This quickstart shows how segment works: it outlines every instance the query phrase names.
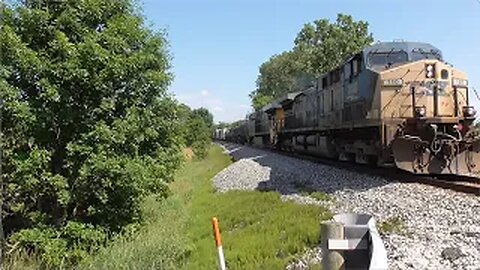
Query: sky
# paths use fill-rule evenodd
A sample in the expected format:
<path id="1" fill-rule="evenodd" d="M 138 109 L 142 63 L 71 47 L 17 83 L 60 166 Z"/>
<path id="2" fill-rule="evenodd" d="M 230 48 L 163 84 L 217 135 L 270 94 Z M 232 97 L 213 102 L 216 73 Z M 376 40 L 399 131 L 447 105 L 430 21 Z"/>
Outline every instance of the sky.
<path id="1" fill-rule="evenodd" d="M 355 20 L 363 20 L 369 22 L 369 29 L 376 40 L 385 41 L 399 40 L 427 42 L 442 50 L 444 59 L 469 75 L 470 85 L 477 88 L 480 93 L 480 0 L 329 0 L 142 0 L 143 9 L 148 25 L 157 30 L 166 30 L 173 58 L 171 67 L 175 77 L 170 90 L 182 102 L 192 107 L 206 107 L 213 113 L 215 121 L 229 122 L 245 118 L 246 114 L 251 111 L 249 93 L 254 90 L 259 66 L 271 56 L 291 49 L 296 35 L 305 23 L 324 18 L 334 21 L 338 13 L 353 15 Z M 470 101 L 480 110 L 480 102 L 472 91 Z"/>

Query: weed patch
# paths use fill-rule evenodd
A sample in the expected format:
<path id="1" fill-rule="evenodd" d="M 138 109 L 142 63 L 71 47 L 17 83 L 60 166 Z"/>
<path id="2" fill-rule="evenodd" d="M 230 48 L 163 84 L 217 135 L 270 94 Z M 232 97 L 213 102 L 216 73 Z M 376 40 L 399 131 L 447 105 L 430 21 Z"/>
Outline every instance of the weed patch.
<path id="1" fill-rule="evenodd" d="M 402 234 L 406 232 L 406 226 L 404 222 L 401 218 L 397 217 L 392 217 L 382 222 L 379 227 L 379 231 L 386 234 L 396 233 L 397 234 Z"/>

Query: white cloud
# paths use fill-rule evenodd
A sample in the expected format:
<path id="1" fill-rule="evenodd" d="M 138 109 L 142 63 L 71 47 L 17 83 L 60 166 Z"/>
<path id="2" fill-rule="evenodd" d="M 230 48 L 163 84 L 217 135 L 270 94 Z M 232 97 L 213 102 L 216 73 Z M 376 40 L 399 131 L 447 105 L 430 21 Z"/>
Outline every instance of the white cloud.
<path id="1" fill-rule="evenodd" d="M 193 108 L 197 108 L 202 107 L 209 109 L 211 112 L 216 111 L 223 111 L 223 102 L 220 98 L 213 96 L 206 90 L 201 91 L 194 94 L 189 93 L 185 94 L 181 94 L 176 96 L 179 101 Z"/>
<path id="2" fill-rule="evenodd" d="M 232 122 L 237 120 L 244 119 L 246 114 L 251 110 L 250 106 L 244 103 L 240 103 L 236 100 L 231 100 L 227 97 L 220 97 L 215 95 L 214 92 L 210 92 L 206 90 L 198 91 L 186 92 L 176 95 L 176 98 L 181 102 L 185 104 L 194 109 L 197 108 L 202 107 L 206 108 L 213 114 L 215 122 Z"/>

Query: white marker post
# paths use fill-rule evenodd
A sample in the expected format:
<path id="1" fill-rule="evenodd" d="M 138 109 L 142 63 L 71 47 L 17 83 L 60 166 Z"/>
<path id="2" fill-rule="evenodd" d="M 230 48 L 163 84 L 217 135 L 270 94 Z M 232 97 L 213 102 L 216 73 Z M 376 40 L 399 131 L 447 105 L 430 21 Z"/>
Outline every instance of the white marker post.
<path id="1" fill-rule="evenodd" d="M 218 219 L 215 217 L 212 218 L 212 223 L 214 236 L 215 242 L 217 249 L 218 253 L 219 267 L 220 270 L 226 270 L 226 266 L 225 261 L 222 244 L 221 241 L 221 237 L 218 223 Z"/>

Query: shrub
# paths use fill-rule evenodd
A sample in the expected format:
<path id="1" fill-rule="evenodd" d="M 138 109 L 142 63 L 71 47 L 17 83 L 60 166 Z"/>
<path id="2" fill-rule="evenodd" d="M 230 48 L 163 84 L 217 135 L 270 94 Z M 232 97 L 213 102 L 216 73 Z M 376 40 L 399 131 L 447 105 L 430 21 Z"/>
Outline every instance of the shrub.
<path id="1" fill-rule="evenodd" d="M 75 222 L 68 222 L 65 227 L 58 230 L 49 227 L 27 229 L 21 230 L 10 237 L 10 241 L 18 248 L 25 250 L 30 254 L 39 254 L 42 266 L 47 268 L 51 268 L 61 266 L 70 266 L 80 261 L 88 256 L 88 254 L 96 250 L 104 244 L 106 240 L 106 234 L 102 228 L 96 228 L 91 225 Z M 10 251 L 15 253 L 15 250 Z"/>
<path id="2" fill-rule="evenodd" d="M 153 194 L 161 198 L 168 195 L 167 183 L 172 180 L 175 169 L 180 165 L 182 136 L 179 104 L 168 95 L 167 88 L 172 79 L 167 42 L 162 32 L 155 33 L 147 28 L 133 0 L 66 1 L 46 0 L 15 1 L 14 5 L 0 4 L 3 23 L 0 33 L 0 97 L 3 101 L 2 113 L 3 151 L 2 167 L 4 176 L 4 228 L 11 245 L 37 254 L 48 268 L 64 265 L 82 258 L 94 246 L 103 242 L 109 235 L 120 231 L 133 222 L 140 220 L 140 203 L 145 196 Z"/>
<path id="3" fill-rule="evenodd" d="M 207 109 L 203 108 L 192 110 L 191 111 L 188 107 L 183 109 L 182 115 L 184 123 L 183 136 L 183 140 L 185 145 L 192 148 L 196 157 L 199 158 L 203 158 L 206 156 L 208 147 L 211 142 L 211 136 L 213 129 L 213 117 Z"/>

